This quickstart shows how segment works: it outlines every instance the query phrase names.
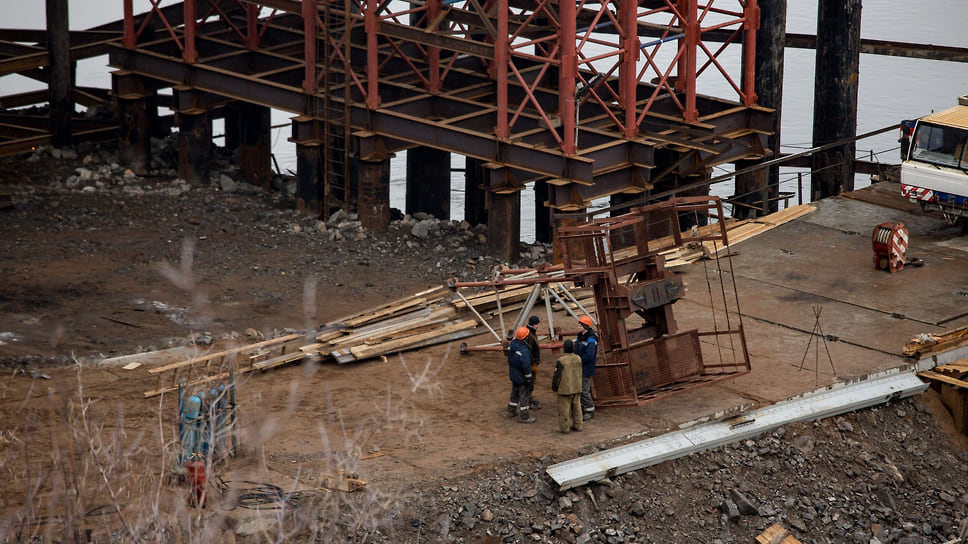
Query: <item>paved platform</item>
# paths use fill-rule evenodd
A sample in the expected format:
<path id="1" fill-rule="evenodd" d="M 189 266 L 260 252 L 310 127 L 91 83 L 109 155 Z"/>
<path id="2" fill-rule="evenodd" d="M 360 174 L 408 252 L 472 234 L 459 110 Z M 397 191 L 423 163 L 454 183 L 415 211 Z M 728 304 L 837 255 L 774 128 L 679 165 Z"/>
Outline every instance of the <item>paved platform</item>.
<path id="1" fill-rule="evenodd" d="M 948 226 L 940 216 L 921 214 L 920 209 L 899 196 L 898 184 L 881 183 L 857 192 L 813 203 L 817 211 L 732 246 L 730 258 L 753 368 L 748 375 L 649 405 L 648 413 L 674 424 L 707 415 L 713 411 L 744 403 L 769 404 L 822 386 L 911 363 L 901 352 L 906 341 L 920 333 L 940 332 L 968 325 L 968 236 L 963 236 L 960 227 Z M 894 274 L 873 267 L 872 231 L 879 223 L 901 221 L 909 229 L 910 245 L 906 256 L 924 260 L 922 267 L 908 266 Z M 714 261 L 699 261 L 682 270 L 687 286 L 686 298 L 674 307 L 683 322 L 700 318 L 707 309 L 707 297 L 703 295 L 706 274 L 719 272 Z M 818 310 L 824 338 L 813 335 Z"/>

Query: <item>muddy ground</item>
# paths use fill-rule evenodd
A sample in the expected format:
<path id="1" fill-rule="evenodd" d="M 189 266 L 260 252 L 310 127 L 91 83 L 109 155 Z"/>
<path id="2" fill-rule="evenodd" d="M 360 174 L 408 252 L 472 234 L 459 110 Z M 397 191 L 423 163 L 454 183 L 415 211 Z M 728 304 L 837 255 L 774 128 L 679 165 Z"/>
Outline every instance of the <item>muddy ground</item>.
<path id="1" fill-rule="evenodd" d="M 968 458 L 949 436 L 945 410 L 930 394 L 822 422 L 792 425 L 759 438 L 558 494 L 544 471 L 550 463 L 671 430 L 677 424 L 644 407 L 603 411 L 579 433 L 559 435 L 551 408 L 550 361 L 538 371 L 538 396 L 546 405 L 533 425 L 520 425 L 502 416 L 507 394 L 506 365 L 499 354 L 460 355 L 452 344 L 353 365 L 307 363 L 246 375 L 239 387 L 241 428 L 239 455 L 216 467 L 205 509 L 192 509 L 174 463 L 177 406 L 174 397 L 143 398 L 157 384 L 144 367 L 132 370 L 98 363 L 108 357 L 185 345 L 201 353 L 287 333 L 307 331 L 327 321 L 444 283 L 449 278 L 483 279 L 499 263 L 484 256 L 483 229 L 457 222 L 434 222 L 428 232 L 415 234 L 412 219 L 395 221 L 387 234 L 366 233 L 348 216 L 326 223 L 294 213 L 290 181 L 279 177 L 272 192 L 237 183 L 227 161 L 219 161 L 211 183 L 193 186 L 176 179 L 163 163 L 147 178 L 124 173 L 112 149 L 81 148 L 71 151 L 41 150 L 31 156 L 0 161 L 0 193 L 10 194 L 11 206 L 0 210 L 2 284 L 0 290 L 0 407 L 1 541 L 66 541 L 523 542 L 748 542 L 773 523 L 780 523 L 804 542 L 945 543 L 968 515 Z M 355 493 L 320 491 L 321 475 L 341 470 L 360 476 L 368 485 Z M 533 265 L 548 248 L 523 246 L 522 266 Z"/>

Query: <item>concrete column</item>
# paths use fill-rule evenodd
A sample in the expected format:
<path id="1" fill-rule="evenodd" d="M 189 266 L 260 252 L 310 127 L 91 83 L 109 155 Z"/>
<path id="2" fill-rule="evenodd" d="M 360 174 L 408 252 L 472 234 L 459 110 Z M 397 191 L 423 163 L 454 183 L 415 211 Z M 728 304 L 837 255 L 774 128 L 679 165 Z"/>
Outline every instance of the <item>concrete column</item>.
<path id="1" fill-rule="evenodd" d="M 68 12 L 68 0 L 46 0 L 46 25 L 48 44 L 48 51 L 50 55 L 49 77 L 49 119 L 52 146 L 58 147 L 71 144 L 72 132 L 72 116 L 74 112 L 74 104 L 72 96 L 74 66 L 70 54 L 70 42 Z M 7 9 L 14 9 L 12 5 Z"/>
<path id="2" fill-rule="evenodd" d="M 813 140 L 814 147 L 856 136 L 861 14 L 862 0 L 819 0 L 818 9 Z M 852 191 L 854 187 L 854 159 L 856 146 L 854 141 L 813 154 L 812 164 L 811 195 L 813 200 L 835 195 L 843 191 Z"/>
<path id="3" fill-rule="evenodd" d="M 465 200 L 464 219 L 472 225 L 483 224 L 487 223 L 486 193 L 483 187 L 485 180 L 484 174 L 483 161 L 470 157 L 466 157 L 465 162 Z"/>
<path id="4" fill-rule="evenodd" d="M 179 177 L 193 184 L 204 183 L 208 181 L 212 156 L 212 141 L 211 118 L 209 111 L 190 110 L 176 113 L 176 122 L 178 126 L 178 173 Z"/>
<path id="5" fill-rule="evenodd" d="M 759 0 L 760 24 L 756 36 L 755 62 L 757 103 L 762 106 L 774 109 L 772 135 L 768 136 L 766 146 L 772 153 L 772 158 L 779 157 L 781 136 L 781 118 L 787 0 Z M 735 190 L 736 200 L 748 205 L 735 207 L 733 216 L 739 218 L 755 217 L 778 211 L 779 165 L 775 165 L 764 170 L 737 176 Z M 763 162 L 758 161 L 738 161 L 736 167 L 742 169 Z"/>
<path id="6" fill-rule="evenodd" d="M 520 257 L 519 245 L 520 241 L 520 215 L 521 211 L 520 192 L 499 193 L 488 192 L 487 248 L 489 255 L 508 263 L 517 263 Z"/>
<path id="7" fill-rule="evenodd" d="M 324 186 L 322 172 L 322 146 L 315 144 L 304 144 L 296 143 L 297 172 L 296 203 L 298 213 L 311 216 L 323 217 L 323 196 Z"/>
<path id="8" fill-rule="evenodd" d="M 271 140 L 270 136 L 271 116 L 271 111 L 269 107 L 243 102 L 239 104 L 238 129 L 238 162 L 242 179 L 251 184 L 268 190 L 271 186 Z"/>
<path id="9" fill-rule="evenodd" d="M 410 214 L 421 212 L 428 213 L 439 219 L 450 220 L 450 199 L 451 157 L 449 152 L 427 147 L 418 147 L 407 150 L 406 171 L 406 200 L 405 204 L 406 212 Z"/>
<path id="10" fill-rule="evenodd" d="M 536 180 L 533 185 L 535 200 L 535 237 L 537 241 L 544 243 L 552 243 L 554 235 L 551 222 L 552 210 L 545 205 L 549 198 L 548 183 L 544 180 Z"/>
<path id="11" fill-rule="evenodd" d="M 380 233 L 384 232 L 388 229 L 390 221 L 390 186 L 389 182 L 390 174 L 390 159 L 382 160 L 360 160 L 358 164 L 358 196 L 357 213 L 362 226 L 371 232 Z"/>

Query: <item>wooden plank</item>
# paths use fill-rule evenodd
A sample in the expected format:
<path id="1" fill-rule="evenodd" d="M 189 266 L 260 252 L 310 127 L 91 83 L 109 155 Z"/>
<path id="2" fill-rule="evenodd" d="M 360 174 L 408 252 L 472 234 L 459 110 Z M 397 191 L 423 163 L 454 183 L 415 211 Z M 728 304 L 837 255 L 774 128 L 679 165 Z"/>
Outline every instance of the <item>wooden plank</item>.
<path id="1" fill-rule="evenodd" d="M 348 327 L 354 327 L 374 322 L 380 320 L 381 318 L 388 317 L 414 307 L 415 306 L 424 306 L 428 302 L 426 298 L 419 297 L 413 298 L 397 305 L 389 306 L 375 312 L 370 313 L 354 318 L 343 321 L 342 324 Z"/>
<path id="2" fill-rule="evenodd" d="M 197 348 L 189 346 L 178 346 L 171 348 L 126 355 L 104 359 L 97 363 L 98 366 L 122 366 L 133 362 L 137 362 L 143 364 L 168 364 L 175 361 L 181 361 L 197 352 Z"/>
<path id="3" fill-rule="evenodd" d="M 778 523 L 775 523 L 769 527 L 756 537 L 757 544 L 801 544 L 789 531 Z"/>
<path id="4" fill-rule="evenodd" d="M 426 340 L 449 333 L 478 327 L 476 320 L 463 320 L 444 327 L 440 329 L 410 336 L 396 340 L 373 345 L 356 346 L 349 349 L 350 353 L 354 355 L 357 359 L 363 359 L 383 354 L 393 353 L 407 349 L 411 346 L 420 342 Z"/>
<path id="5" fill-rule="evenodd" d="M 252 369 L 262 370 L 266 370 L 287 364 L 304 358 L 310 355 L 310 353 L 298 350 L 291 353 L 281 355 L 265 361 L 256 362 L 252 364 Z"/>
<path id="6" fill-rule="evenodd" d="M 918 373 L 919 376 L 933 380 L 942 382 L 962 388 L 968 389 L 968 381 L 966 381 L 955 378 L 936 372 L 928 370 L 930 371 L 923 371 Z"/>
<path id="7" fill-rule="evenodd" d="M 227 372 L 205 377 L 187 383 L 182 385 L 186 388 L 202 384 L 221 379 L 228 378 L 231 376 L 231 372 Z M 150 391 L 144 392 L 144 398 L 151 398 L 166 393 L 175 392 L 179 389 L 177 385 L 172 385 L 174 386 L 165 387 Z M 241 374 L 255 370 L 251 368 L 242 368 L 237 371 L 237 374 Z"/>
<path id="8" fill-rule="evenodd" d="M 227 356 L 233 355 L 271 345 L 286 342 L 303 337 L 298 333 L 289 335 L 253 344 L 250 344 L 216 353 L 167 365 L 149 370 L 149 374 L 157 374 L 182 367 L 196 364 Z"/>
<path id="9" fill-rule="evenodd" d="M 456 309 L 449 307 L 443 307 L 432 310 L 428 316 L 422 312 L 414 317 L 404 320 L 395 319 L 392 324 L 379 327 L 372 326 L 357 330 L 351 334 L 329 341 L 328 344 L 334 346 L 344 346 L 348 344 L 358 344 L 375 337 L 401 334 L 408 330 L 418 328 L 435 323 L 442 323 L 456 316 Z"/>
<path id="10" fill-rule="evenodd" d="M 916 356 L 920 358 L 924 358 L 930 355 L 959 347 L 964 344 L 965 337 L 968 337 L 968 327 L 962 327 L 943 334 L 923 334 L 913 338 L 906 343 L 903 349 L 904 356 Z"/>
<path id="11" fill-rule="evenodd" d="M 392 301 L 383 305 L 368 309 L 358 313 L 343 317 L 333 321 L 328 322 L 326 326 L 334 326 L 339 325 L 347 321 L 352 320 L 381 311 L 389 307 L 402 305 L 407 301 L 416 298 L 423 298 L 428 299 L 432 298 L 439 299 L 443 298 L 450 290 L 445 286 L 438 286 L 415 294 Z"/>

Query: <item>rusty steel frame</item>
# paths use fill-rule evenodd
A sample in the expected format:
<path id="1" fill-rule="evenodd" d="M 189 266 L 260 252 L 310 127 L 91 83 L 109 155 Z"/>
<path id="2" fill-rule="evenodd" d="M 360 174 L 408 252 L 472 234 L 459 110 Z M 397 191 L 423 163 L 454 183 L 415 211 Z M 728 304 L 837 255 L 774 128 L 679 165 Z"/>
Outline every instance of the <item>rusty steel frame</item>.
<path id="1" fill-rule="evenodd" d="M 735 282 L 728 257 L 716 260 L 721 293 L 713 293 L 710 278 L 710 314 L 713 330 L 678 330 L 671 307 L 678 297 L 645 308 L 637 302 L 638 288 L 654 282 L 670 281 L 675 275 L 664 270 L 663 254 L 691 243 L 727 244 L 724 212 L 719 197 L 682 197 L 634 209 L 624 215 L 557 229 L 562 246 L 563 264 L 524 269 L 503 269 L 489 280 L 462 282 L 454 278 L 447 283 L 449 288 L 490 287 L 496 291 L 504 287 L 569 282 L 594 288 L 600 352 L 593 389 L 597 405 L 603 407 L 644 404 L 681 392 L 731 379 L 749 372 L 751 368 Z M 681 229 L 681 218 L 701 218 L 716 222 L 693 230 Z M 462 345 L 461 351 L 498 351 L 506 348 L 507 338 L 501 344 L 473 347 Z M 636 325 L 627 319 L 634 314 L 644 319 L 642 325 Z M 718 356 L 718 360 L 703 355 L 703 346 Z M 732 282 L 729 295 L 723 284 L 727 275 Z"/>
<path id="2" fill-rule="evenodd" d="M 630 0 L 615 0 L 603 4 L 466 0 L 392 4 L 387 0 L 348 0 L 337 29 L 323 0 L 191 0 L 162 7 L 163 0 L 152 0 L 151 11 L 136 24 L 130 0 L 125 0 L 124 47 L 111 49 L 111 64 L 141 75 L 287 111 L 299 116 L 325 119 L 320 104 L 344 104 L 355 141 L 345 144 L 361 155 L 367 148 L 388 153 L 421 144 L 507 167 L 493 170 L 487 186 L 493 192 L 514 192 L 535 179 L 549 180 L 549 206 L 567 210 L 584 207 L 592 199 L 622 192 L 642 192 L 651 189 L 654 149 L 665 148 L 695 155 L 696 161 L 682 161 L 668 173 L 681 176 L 701 175 L 715 164 L 760 156 L 772 113 L 754 105 L 755 93 L 736 85 L 716 57 L 723 51 L 703 46 L 703 33 L 730 31 L 749 40 L 755 31 L 756 0 L 665 0 L 653 9 L 642 8 Z M 739 93 L 738 102 L 699 95 L 694 80 L 704 69 L 719 70 Z M 675 42 L 678 52 L 669 67 L 659 65 L 660 43 L 642 47 L 637 36 L 641 28 L 665 28 L 662 43 Z M 343 92 L 321 96 L 321 80 L 338 71 Z M 705 66 L 697 66 L 696 56 L 707 55 Z M 689 29 L 688 37 L 673 35 L 681 28 Z M 749 55 L 744 61 L 744 71 L 753 69 Z M 588 87 L 576 97 L 575 85 Z M 154 21 L 160 29 L 146 34 Z"/>
<path id="3" fill-rule="evenodd" d="M 621 216 L 596 220 L 579 225 L 558 228 L 566 274 L 574 278 L 577 284 L 593 287 L 599 319 L 598 330 L 602 352 L 593 384 L 597 406 L 634 405 L 652 401 L 667 395 L 739 376 L 751 370 L 734 278 L 730 298 L 722 284 L 728 274 L 718 274 L 722 298 L 715 297 L 708 279 L 713 330 L 679 330 L 672 312 L 672 305 L 679 295 L 646 307 L 636 300 L 644 286 L 658 284 L 667 289 L 676 285 L 673 274 L 664 270 L 663 253 L 694 243 L 726 244 L 725 213 L 717 197 L 682 197 L 634 209 Z M 689 230 L 682 228 L 681 220 L 688 217 L 700 226 L 713 219 L 714 224 Z M 704 344 L 720 357 L 717 362 L 703 355 Z M 721 302 L 726 325 L 721 329 L 717 308 Z M 629 320 L 633 313 L 642 319 L 641 326 Z M 719 269 L 729 265 L 728 256 L 725 261 L 717 259 Z"/>

